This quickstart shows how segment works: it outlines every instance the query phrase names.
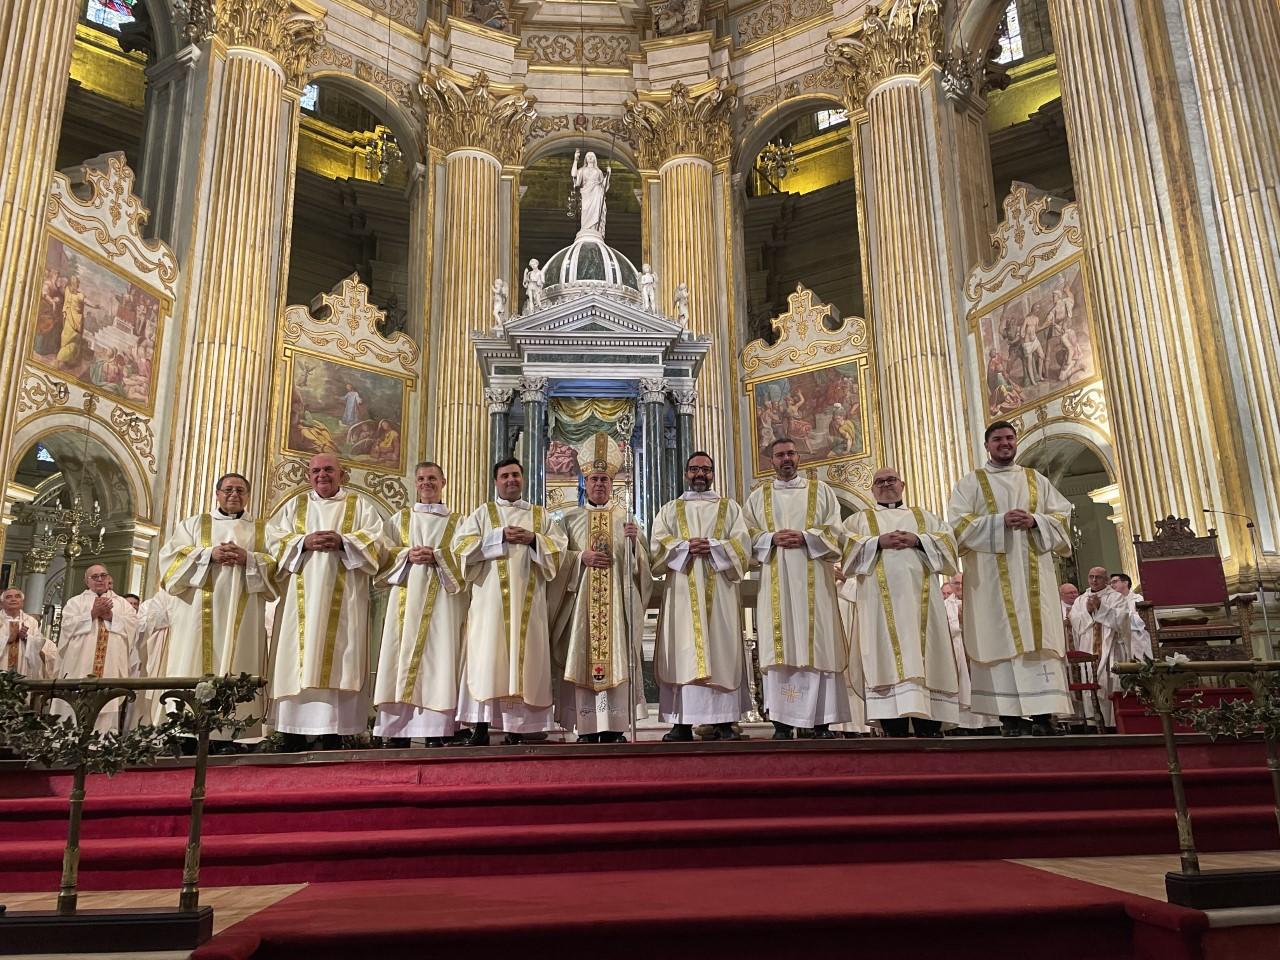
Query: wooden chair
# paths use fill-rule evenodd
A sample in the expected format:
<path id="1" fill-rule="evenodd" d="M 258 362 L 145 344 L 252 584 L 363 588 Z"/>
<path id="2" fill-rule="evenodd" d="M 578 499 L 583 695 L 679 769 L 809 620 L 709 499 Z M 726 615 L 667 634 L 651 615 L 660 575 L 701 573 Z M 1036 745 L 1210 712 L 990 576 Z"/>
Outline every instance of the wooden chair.
<path id="1" fill-rule="evenodd" d="M 1089 651 L 1069 649 L 1066 657 L 1068 672 L 1068 689 L 1073 698 L 1079 698 L 1083 719 L 1088 723 L 1088 711 L 1084 709 L 1086 696 L 1091 700 L 1093 711 L 1093 722 L 1098 734 L 1106 733 L 1105 721 L 1100 703 L 1101 686 L 1097 681 L 1097 673 L 1100 655 Z M 1094 650 L 1099 649 L 1101 625 L 1094 624 L 1095 639 Z"/>
<path id="2" fill-rule="evenodd" d="M 1215 530 L 1210 529 L 1207 536 L 1196 536 L 1188 519 L 1171 516 L 1156 523 L 1155 539 L 1148 541 L 1133 537 L 1143 598 L 1136 606 L 1151 637 L 1156 657 L 1180 652 L 1193 660 L 1243 660 L 1253 658 L 1250 630 L 1252 595 L 1229 597 Z"/>

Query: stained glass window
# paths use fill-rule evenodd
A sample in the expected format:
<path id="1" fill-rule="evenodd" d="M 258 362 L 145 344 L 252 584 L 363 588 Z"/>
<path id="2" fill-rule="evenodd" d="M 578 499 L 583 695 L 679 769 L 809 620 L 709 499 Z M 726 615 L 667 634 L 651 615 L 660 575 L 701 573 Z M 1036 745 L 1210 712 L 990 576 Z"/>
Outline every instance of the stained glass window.
<path id="1" fill-rule="evenodd" d="M 318 104 L 319 88 L 315 83 L 306 85 L 303 89 L 299 104 L 301 109 L 310 112 L 314 112 Z"/>
<path id="2" fill-rule="evenodd" d="M 1007 7 L 997 38 L 1000 48 L 1000 52 L 995 61 L 1002 64 L 1008 64 L 1023 58 L 1022 35 L 1018 10 L 1017 0 L 1010 0 Z"/>
<path id="3" fill-rule="evenodd" d="M 846 109 L 828 109 L 816 111 L 816 126 L 819 131 L 825 130 L 839 125 L 846 122 L 848 118 Z"/>
<path id="4" fill-rule="evenodd" d="M 132 11 L 138 0 L 88 0 L 85 12 L 85 19 L 114 32 L 118 32 L 121 26 L 125 23 L 131 22 L 134 18 Z"/>

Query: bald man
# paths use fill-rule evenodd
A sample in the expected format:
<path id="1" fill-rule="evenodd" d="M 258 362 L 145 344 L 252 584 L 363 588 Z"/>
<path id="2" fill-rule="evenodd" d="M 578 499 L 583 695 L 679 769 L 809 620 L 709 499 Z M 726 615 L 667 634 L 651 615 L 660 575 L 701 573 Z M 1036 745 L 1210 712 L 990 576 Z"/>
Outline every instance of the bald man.
<path id="1" fill-rule="evenodd" d="M 39 621 L 22 609 L 25 596 L 18 588 L 10 588 L 0 593 L 0 671 L 13 671 L 32 679 L 52 679 L 57 676 L 58 658 L 56 645 L 43 635 Z"/>
<path id="2" fill-rule="evenodd" d="M 285 735 L 284 750 L 303 750 L 311 738 L 320 736 L 322 749 L 340 749 L 341 738 L 367 729 L 368 703 L 364 688 L 369 673 L 369 592 L 385 551 L 381 536 L 383 517 L 371 499 L 357 491 L 342 489 L 348 477 L 335 454 L 324 453 L 313 456 L 308 464 L 309 489 L 284 502 L 267 524 L 267 551 L 276 561 L 281 599 L 276 615 L 277 634 L 271 658 L 268 725 Z"/>
<path id="3" fill-rule="evenodd" d="M 62 612 L 59 646 L 61 678 L 80 679 L 90 675 L 103 678 L 127 678 L 130 674 L 130 647 L 136 634 L 137 616 L 129 602 L 111 589 L 112 579 L 104 566 L 94 563 L 84 574 L 85 591 L 65 602 Z M 121 700 L 117 699 L 104 706 L 96 718 L 95 729 L 103 733 L 118 729 Z M 50 710 L 51 714 L 67 717 L 74 716 L 70 707 L 64 700 L 52 699 Z"/>
<path id="4" fill-rule="evenodd" d="M 1109 573 L 1105 567 L 1097 566 L 1088 570 L 1088 589 L 1073 601 L 1069 619 L 1074 649 L 1096 654 L 1100 658 L 1096 668 L 1103 719 L 1107 726 L 1114 726 L 1114 706 L 1109 696 L 1118 686 L 1110 668 L 1118 659 L 1117 642 L 1127 636 L 1129 608 L 1123 597 L 1111 587 Z M 1085 717 L 1092 717 L 1092 701 L 1084 699 Z"/>

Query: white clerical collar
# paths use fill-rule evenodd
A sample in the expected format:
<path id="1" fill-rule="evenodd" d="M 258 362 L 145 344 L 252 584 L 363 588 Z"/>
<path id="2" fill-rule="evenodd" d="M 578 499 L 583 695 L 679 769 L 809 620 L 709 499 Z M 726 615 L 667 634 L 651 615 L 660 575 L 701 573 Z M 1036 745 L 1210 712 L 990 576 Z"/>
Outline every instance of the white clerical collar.
<path id="1" fill-rule="evenodd" d="M 499 507 L 512 508 L 526 510 L 531 506 L 528 500 L 522 498 L 511 501 L 506 500 L 500 497 L 495 497 L 495 502 Z"/>
<path id="2" fill-rule="evenodd" d="M 984 468 L 989 472 L 1005 472 L 1020 469 L 1016 464 L 1010 464 L 1005 466 L 997 465 L 992 461 L 988 460 Z"/>
<path id="3" fill-rule="evenodd" d="M 343 498 L 343 492 L 340 487 L 332 496 L 327 498 L 321 496 L 313 489 L 309 491 L 308 496 L 311 501 L 316 502 L 330 502 Z"/>
<path id="4" fill-rule="evenodd" d="M 700 492 L 690 490 L 685 492 L 681 495 L 681 499 L 688 501 L 714 501 L 720 499 L 719 494 L 712 490 Z"/>
<path id="5" fill-rule="evenodd" d="M 1 613 L 7 621 L 18 621 L 22 619 L 23 615 L 21 611 L 17 614 L 11 615 L 4 611 L 0 611 L 0 615 Z"/>
<path id="6" fill-rule="evenodd" d="M 805 487 L 807 483 L 806 478 L 798 475 L 788 481 L 774 478 L 773 485 L 775 489 L 799 489 Z"/>
<path id="7" fill-rule="evenodd" d="M 421 503 L 419 502 L 414 504 L 413 508 L 415 512 L 424 513 L 440 516 L 446 516 L 450 513 L 448 507 L 442 503 Z"/>

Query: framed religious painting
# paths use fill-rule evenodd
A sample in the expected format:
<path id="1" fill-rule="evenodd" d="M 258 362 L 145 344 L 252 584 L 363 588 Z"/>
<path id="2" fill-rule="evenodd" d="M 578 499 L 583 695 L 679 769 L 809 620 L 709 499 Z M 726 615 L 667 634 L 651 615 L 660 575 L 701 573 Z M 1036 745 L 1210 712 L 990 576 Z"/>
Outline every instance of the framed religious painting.
<path id="1" fill-rule="evenodd" d="M 1089 309 L 1082 257 L 1076 255 L 971 314 L 970 322 L 980 345 L 984 413 L 987 421 L 1011 417 L 1069 393 L 1101 377 Z"/>
<path id="2" fill-rule="evenodd" d="M 307 457 L 324 452 L 334 453 L 347 464 L 397 474 L 404 472 L 404 446 L 402 438 L 406 420 L 410 379 L 372 366 L 356 364 L 295 348 L 285 348 L 288 417 L 284 451 Z"/>
<path id="3" fill-rule="evenodd" d="M 772 471 L 767 450 L 776 438 L 786 437 L 794 442 L 806 468 L 864 456 L 869 453 L 867 414 L 867 376 L 868 358 L 866 354 L 751 379 L 746 382 L 750 404 L 754 475 L 759 476 Z"/>
<path id="4" fill-rule="evenodd" d="M 124 274 L 104 258 L 62 236 L 49 231 L 46 242 L 46 269 L 41 283 L 29 356 L 31 362 L 52 374 L 150 415 L 154 408 L 160 339 L 173 305 L 166 295 Z"/>

